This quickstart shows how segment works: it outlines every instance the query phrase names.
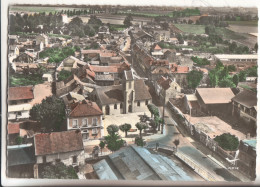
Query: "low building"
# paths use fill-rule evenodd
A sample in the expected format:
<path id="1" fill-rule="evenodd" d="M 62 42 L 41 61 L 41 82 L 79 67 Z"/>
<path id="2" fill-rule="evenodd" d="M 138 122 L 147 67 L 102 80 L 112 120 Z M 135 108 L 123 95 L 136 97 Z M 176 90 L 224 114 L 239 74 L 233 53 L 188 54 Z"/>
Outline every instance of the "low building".
<path id="1" fill-rule="evenodd" d="M 189 115 L 194 116 L 197 114 L 200 107 L 199 108 L 198 100 L 195 94 L 186 94 L 184 97 L 184 107 L 186 111 Z"/>
<path id="2" fill-rule="evenodd" d="M 8 135 L 7 142 L 8 140 L 8 145 L 15 145 L 16 143 L 16 139 L 20 134 L 20 124 L 18 123 L 11 123 L 9 122 L 7 127 L 8 131 Z"/>
<path id="3" fill-rule="evenodd" d="M 103 114 L 101 110 L 96 103 L 91 101 L 84 100 L 76 103 L 72 103 L 69 105 L 70 111 L 67 118 L 67 129 L 70 130 L 80 129 L 81 131 L 82 136 L 83 140 L 96 139 L 100 139 L 103 135 L 103 127 L 102 116 Z"/>
<path id="4" fill-rule="evenodd" d="M 15 62 L 26 63 L 34 63 L 36 59 L 36 55 L 33 53 L 26 51 L 24 53 L 20 53 L 19 56 L 18 55 L 16 59 L 14 59 Z"/>
<path id="5" fill-rule="evenodd" d="M 49 82 L 53 82 L 53 78 L 51 74 L 43 74 L 42 79 L 45 81 Z"/>
<path id="6" fill-rule="evenodd" d="M 181 181 L 190 181 L 195 180 L 179 166 L 173 161 L 166 156 L 163 156 L 159 154 L 142 147 L 132 146 L 128 146 L 130 147 L 123 148 L 100 161 L 93 165 L 94 170 L 100 180 L 158 180 Z"/>
<path id="7" fill-rule="evenodd" d="M 57 132 L 36 134 L 34 137 L 35 153 L 36 158 L 36 162 L 37 164 L 44 163 L 51 163 L 59 161 L 63 162 L 66 165 L 75 165 L 84 164 L 85 160 L 84 155 L 84 149 L 81 132 L 78 130 L 73 130 L 69 131 Z"/>
<path id="8" fill-rule="evenodd" d="M 164 101 L 166 104 L 169 100 L 169 98 L 176 98 L 177 95 L 181 92 L 181 88 L 175 80 L 176 79 L 167 78 L 162 76 L 161 78 L 156 81 L 154 85 L 156 93 L 159 97 L 162 102 Z"/>
<path id="9" fill-rule="evenodd" d="M 231 107 L 232 107 L 231 103 L 231 99 L 235 96 L 231 89 L 229 88 L 197 88 L 195 94 L 198 100 L 199 106 L 200 106 L 200 110 L 206 113 L 213 113 L 211 112 L 223 113 L 227 114 L 231 113 Z"/>
<path id="10" fill-rule="evenodd" d="M 8 108 L 8 120 L 13 120 L 28 119 L 30 116 L 29 112 L 32 107 L 32 105 L 30 104 L 20 104 L 18 105 L 9 105 Z"/>
<path id="11" fill-rule="evenodd" d="M 175 63 L 171 64 L 170 65 L 170 75 L 173 79 L 174 77 L 176 81 L 182 88 L 187 87 L 188 83 L 187 76 L 190 70 L 191 69 L 187 66 L 182 66 L 178 65 Z"/>
<path id="12" fill-rule="evenodd" d="M 256 176 L 256 144 L 257 140 L 255 138 L 253 139 L 245 139 L 240 141 L 238 159 L 237 166 L 239 169 L 239 171 L 243 172 L 247 176 L 253 180 L 255 180 Z"/>
<path id="13" fill-rule="evenodd" d="M 241 119 L 252 128 L 256 130 L 257 126 L 257 95 L 255 92 L 248 90 L 245 89 L 245 90 L 239 93 L 234 97 L 232 99 L 232 115 L 233 115 Z"/>
<path id="14" fill-rule="evenodd" d="M 49 45 L 48 44 L 48 40 L 49 42 L 48 36 L 47 36 L 43 34 L 36 36 L 36 45 L 38 45 L 42 42 L 44 45 L 45 46 Z"/>

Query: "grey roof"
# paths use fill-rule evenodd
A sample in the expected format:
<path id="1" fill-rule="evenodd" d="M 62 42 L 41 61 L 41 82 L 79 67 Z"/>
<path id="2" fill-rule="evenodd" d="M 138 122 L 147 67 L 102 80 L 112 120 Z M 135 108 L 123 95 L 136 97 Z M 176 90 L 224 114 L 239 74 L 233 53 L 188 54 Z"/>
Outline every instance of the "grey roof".
<path id="1" fill-rule="evenodd" d="M 102 81 L 100 80 L 105 81 L 114 81 L 114 74 L 99 74 L 101 75 L 96 75 L 95 78 L 96 82 L 97 80 Z"/>
<path id="2" fill-rule="evenodd" d="M 35 159 L 34 148 L 32 147 L 25 147 L 27 148 L 22 148 L 8 149 L 7 152 L 8 153 L 7 157 L 8 162 L 8 166 L 14 166 L 18 165 L 31 164 L 35 163 Z"/>
<path id="3" fill-rule="evenodd" d="M 127 180 L 162 180 L 185 181 L 194 180 L 189 176 L 178 166 L 170 159 L 165 156 L 160 155 L 155 153 L 151 153 L 148 149 L 141 147 L 133 146 L 129 146 L 118 151 L 108 156 L 108 158 L 101 161 L 93 165 L 94 169 L 101 180 L 106 179 L 119 179 L 121 178 Z"/>
<path id="4" fill-rule="evenodd" d="M 249 90 L 245 90 L 239 93 L 234 97 L 233 96 L 232 100 L 241 104 L 245 106 L 250 108 L 256 106 L 257 104 L 257 94 L 254 92 Z"/>

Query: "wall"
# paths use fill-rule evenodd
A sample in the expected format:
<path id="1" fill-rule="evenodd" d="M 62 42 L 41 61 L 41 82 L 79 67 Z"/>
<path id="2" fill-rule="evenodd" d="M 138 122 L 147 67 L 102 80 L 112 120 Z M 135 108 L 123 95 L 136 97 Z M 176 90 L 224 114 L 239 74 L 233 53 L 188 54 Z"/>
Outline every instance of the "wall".
<path id="1" fill-rule="evenodd" d="M 51 162 L 55 162 L 57 160 L 55 159 L 59 159 L 66 165 L 72 165 L 73 163 L 73 156 L 77 156 L 77 160 L 76 165 L 84 164 L 85 163 L 84 158 L 85 160 L 84 151 L 85 150 L 78 150 L 80 151 L 75 151 L 63 153 L 56 154 L 46 155 L 46 161 L 47 163 Z M 36 156 L 36 163 L 43 163 L 43 156 Z"/>
<path id="2" fill-rule="evenodd" d="M 28 119 L 30 117 L 29 112 L 30 111 L 21 111 L 21 115 L 18 115 L 18 112 L 8 112 L 8 120 L 21 119 Z"/>
<path id="3" fill-rule="evenodd" d="M 120 103 L 117 103 L 116 106 L 117 104 L 117 109 L 114 109 L 114 105 L 116 105 L 114 104 L 103 105 L 101 108 L 104 115 L 106 115 L 106 106 L 110 107 L 109 108 L 110 114 L 108 115 L 112 115 L 123 114 L 123 109 L 124 108 L 120 109 Z"/>
<path id="4" fill-rule="evenodd" d="M 137 106 L 138 102 L 139 101 L 135 101 L 134 104 L 133 110 L 134 108 L 133 112 L 143 112 L 147 110 L 147 108 L 146 101 L 140 101 L 140 106 Z M 148 104 L 152 103 L 151 102 L 151 100 L 148 100 Z"/>

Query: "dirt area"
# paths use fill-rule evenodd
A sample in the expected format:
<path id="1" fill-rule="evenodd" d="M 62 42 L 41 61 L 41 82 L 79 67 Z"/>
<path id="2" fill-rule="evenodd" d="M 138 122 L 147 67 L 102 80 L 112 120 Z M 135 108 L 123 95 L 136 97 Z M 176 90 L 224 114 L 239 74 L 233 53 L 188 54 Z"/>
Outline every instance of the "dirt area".
<path id="1" fill-rule="evenodd" d="M 195 125 L 195 127 L 200 129 L 210 136 L 210 138 L 214 138 L 216 136 L 220 135 L 224 133 L 229 133 L 236 136 L 241 140 L 246 138 L 246 135 L 234 129 L 228 124 L 223 121 L 219 118 L 215 116 L 201 117 L 189 117 L 189 115 L 185 115 L 188 120 L 190 120 L 191 123 Z"/>
<path id="2" fill-rule="evenodd" d="M 249 26 L 233 25 L 229 25 L 228 29 L 234 31 L 234 32 L 243 33 L 257 33 L 258 31 L 258 27 L 256 26 Z"/>
<path id="3" fill-rule="evenodd" d="M 47 83 L 39 84 L 34 86 L 34 98 L 30 103 L 33 107 L 33 105 L 41 103 L 41 101 L 47 97 L 52 95 L 51 83 L 45 82 Z"/>

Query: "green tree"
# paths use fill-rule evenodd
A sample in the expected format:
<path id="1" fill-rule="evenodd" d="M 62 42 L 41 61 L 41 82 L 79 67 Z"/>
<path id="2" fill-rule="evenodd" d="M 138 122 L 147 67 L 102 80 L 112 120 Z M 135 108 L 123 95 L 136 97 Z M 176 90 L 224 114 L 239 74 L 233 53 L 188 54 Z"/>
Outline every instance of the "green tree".
<path id="1" fill-rule="evenodd" d="M 71 72 L 66 70 L 63 70 L 59 72 L 58 77 L 58 81 L 61 81 L 65 80 L 73 74 Z"/>
<path id="2" fill-rule="evenodd" d="M 209 72 L 210 83 L 212 87 L 216 87 L 218 85 L 219 81 L 218 73 L 216 69 L 214 69 Z"/>
<path id="3" fill-rule="evenodd" d="M 245 71 L 240 71 L 238 75 L 239 77 L 239 82 L 242 82 L 246 80 L 246 77 L 247 75 Z"/>
<path id="4" fill-rule="evenodd" d="M 239 78 L 237 74 L 235 74 L 232 79 L 232 80 L 236 87 L 237 87 L 237 86 L 239 82 Z"/>
<path id="5" fill-rule="evenodd" d="M 148 127 L 145 123 L 139 122 L 137 124 L 136 122 L 136 126 L 135 124 L 136 128 L 140 131 L 140 138 L 142 138 L 142 130 L 144 130 L 148 128 Z"/>
<path id="6" fill-rule="evenodd" d="M 63 99 L 59 98 L 55 96 L 50 96 L 45 99 L 44 98 L 40 104 L 38 104 L 34 105 L 30 111 L 30 118 L 33 120 L 40 122 L 42 127 L 46 129 L 45 130 L 49 132 L 54 131 L 60 131 L 62 127 L 62 125 L 65 125 L 66 114 L 65 113 L 65 105 Z"/>
<path id="7" fill-rule="evenodd" d="M 104 141 L 100 141 L 99 146 L 101 150 L 101 154 L 102 154 L 102 150 L 105 146 L 105 142 Z"/>
<path id="8" fill-rule="evenodd" d="M 156 130 L 159 124 L 159 120 L 151 120 L 151 122 L 149 124 L 152 128 L 155 133 L 156 131 Z"/>
<path id="9" fill-rule="evenodd" d="M 179 139 L 175 139 L 173 143 L 175 144 L 176 148 L 177 151 L 178 146 L 180 143 Z"/>
<path id="10" fill-rule="evenodd" d="M 102 25 L 102 21 L 94 15 L 91 15 L 89 20 L 88 23 L 89 24 L 91 24 L 101 26 Z"/>
<path id="11" fill-rule="evenodd" d="M 228 70 L 229 72 L 233 72 L 236 71 L 236 67 L 233 65 L 228 65 Z"/>
<path id="12" fill-rule="evenodd" d="M 236 87 L 232 80 L 228 78 L 226 78 L 224 79 L 218 82 L 220 83 L 219 84 L 218 83 L 219 87 L 225 88 L 223 87 L 228 87 L 232 88 Z"/>
<path id="13" fill-rule="evenodd" d="M 256 43 L 254 47 L 254 48 L 257 54 L 258 48 L 258 43 Z"/>
<path id="14" fill-rule="evenodd" d="M 121 125 L 120 124 L 119 129 L 123 132 L 125 132 L 125 137 L 127 137 L 127 133 L 131 128 L 131 124 L 126 123 Z"/>
<path id="15" fill-rule="evenodd" d="M 188 83 L 189 87 L 195 89 L 199 84 L 203 77 L 203 73 L 200 71 L 193 70 L 189 72 L 187 76 Z"/>
<path id="16" fill-rule="evenodd" d="M 120 139 L 118 134 L 110 134 L 107 136 L 105 136 L 105 140 L 107 145 L 107 148 L 113 152 L 118 150 L 122 147 L 124 143 L 122 139 Z"/>
<path id="17" fill-rule="evenodd" d="M 216 68 L 218 70 L 222 69 L 224 67 L 223 63 L 219 60 L 217 60 L 216 65 L 215 69 Z"/>
<path id="18" fill-rule="evenodd" d="M 125 17 L 124 22 L 123 22 L 126 27 L 130 27 L 132 24 L 131 20 L 132 22 L 133 20 L 133 19 L 131 15 L 129 15 Z"/>
<path id="19" fill-rule="evenodd" d="M 113 135 L 117 133 L 119 131 L 119 127 L 116 125 L 112 124 L 107 127 L 107 131 L 109 135 Z"/>
<path id="20" fill-rule="evenodd" d="M 138 146 L 142 146 L 142 148 L 145 144 L 145 143 L 143 139 L 139 137 L 136 137 L 135 140 L 135 144 Z"/>
<path id="21" fill-rule="evenodd" d="M 23 137 L 19 136 L 17 136 L 16 139 L 15 139 L 17 144 L 20 145 L 23 143 Z"/>
<path id="22" fill-rule="evenodd" d="M 58 162 L 54 164 L 56 165 L 51 164 L 45 165 L 43 167 L 42 172 L 39 173 L 39 177 L 41 178 L 56 179 L 78 179 L 77 173 L 76 172 L 72 166 L 67 166 L 62 162 Z"/>
<path id="23" fill-rule="evenodd" d="M 232 135 L 229 133 L 225 133 L 221 135 L 215 137 L 214 139 L 218 144 L 220 147 L 224 149 L 229 151 L 233 151 L 237 150 L 237 149 L 239 145 L 239 141 L 237 137 L 233 135 Z"/>
<path id="24" fill-rule="evenodd" d="M 157 107 L 156 106 L 152 104 L 148 104 L 147 107 L 151 114 L 151 118 L 152 117 L 155 115 L 156 116 L 157 115 L 158 116 L 159 115 L 159 111 Z"/>

